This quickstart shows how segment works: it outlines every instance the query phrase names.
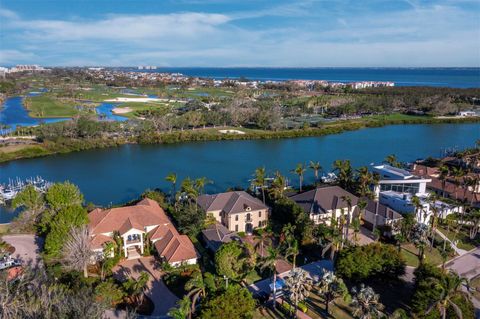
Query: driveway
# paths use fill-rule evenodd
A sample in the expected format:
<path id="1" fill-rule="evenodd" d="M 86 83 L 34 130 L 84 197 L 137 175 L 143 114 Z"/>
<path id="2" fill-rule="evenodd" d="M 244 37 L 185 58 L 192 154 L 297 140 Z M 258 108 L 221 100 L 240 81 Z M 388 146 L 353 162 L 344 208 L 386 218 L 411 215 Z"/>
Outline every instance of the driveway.
<path id="1" fill-rule="evenodd" d="M 123 261 L 116 266 L 113 270 L 115 277 L 120 280 L 124 280 L 129 277 L 135 278 L 135 279 L 139 277 L 141 272 L 146 272 L 150 275 L 150 279 L 147 285 L 146 295 L 151 299 L 155 306 L 154 311 L 150 317 L 151 318 L 163 318 L 169 310 L 174 307 L 178 299 L 166 286 L 162 280 L 161 281 L 162 272 L 160 268 L 160 263 L 152 256 L 150 257 L 144 257 L 136 259 Z"/>
<path id="2" fill-rule="evenodd" d="M 464 254 L 461 256 L 454 259 L 446 264 L 446 268 L 450 269 L 458 273 L 459 275 L 468 279 L 471 279 L 479 275 L 480 275 L 480 247 L 474 250 Z"/>
<path id="3" fill-rule="evenodd" d="M 43 239 L 34 235 L 28 234 L 20 234 L 16 235 L 3 235 L 2 238 L 4 241 L 15 247 L 15 251 L 12 255 L 12 257 L 17 258 L 21 260 L 22 264 L 30 264 L 34 268 L 41 263 L 41 259 L 39 254 L 43 247 Z"/>

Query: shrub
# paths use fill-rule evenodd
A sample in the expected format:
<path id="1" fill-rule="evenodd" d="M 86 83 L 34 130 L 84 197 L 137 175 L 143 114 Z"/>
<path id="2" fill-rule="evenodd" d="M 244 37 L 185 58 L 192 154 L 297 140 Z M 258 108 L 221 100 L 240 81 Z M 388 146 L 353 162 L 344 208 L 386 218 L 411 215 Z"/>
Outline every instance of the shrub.
<path id="1" fill-rule="evenodd" d="M 394 246 L 377 243 L 373 243 L 368 245 L 351 247 L 341 251 L 336 262 L 336 266 L 337 274 L 343 278 L 355 281 L 362 281 L 369 278 L 392 279 L 397 279 L 405 273 L 405 260 Z"/>

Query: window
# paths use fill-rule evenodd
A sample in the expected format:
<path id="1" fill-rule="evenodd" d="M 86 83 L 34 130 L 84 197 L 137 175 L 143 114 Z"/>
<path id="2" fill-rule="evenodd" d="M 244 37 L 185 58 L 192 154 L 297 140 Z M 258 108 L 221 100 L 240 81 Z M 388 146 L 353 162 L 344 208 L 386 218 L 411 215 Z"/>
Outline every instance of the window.
<path id="1" fill-rule="evenodd" d="M 251 214 L 249 213 L 247 213 L 246 217 L 246 221 L 251 221 Z"/>
<path id="2" fill-rule="evenodd" d="M 238 232 L 238 225 L 235 225 L 235 231 Z"/>
<path id="3" fill-rule="evenodd" d="M 238 221 L 239 219 L 239 215 L 235 215 L 235 221 Z"/>
<path id="4" fill-rule="evenodd" d="M 262 215 L 262 211 L 259 211 L 259 216 L 261 219 Z"/>

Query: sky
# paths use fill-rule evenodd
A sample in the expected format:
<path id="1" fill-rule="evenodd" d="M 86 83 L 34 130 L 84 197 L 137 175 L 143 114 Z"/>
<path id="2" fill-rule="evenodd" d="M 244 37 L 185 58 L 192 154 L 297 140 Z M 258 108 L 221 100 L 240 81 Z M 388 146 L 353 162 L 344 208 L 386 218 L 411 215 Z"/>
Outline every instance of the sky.
<path id="1" fill-rule="evenodd" d="M 125 66 L 148 65 L 164 66 L 243 67 L 247 66 L 280 67 L 480 67 L 480 0 L 231 0 L 1 0 L 0 5 L 0 65 L 35 64 L 50 66 Z"/>

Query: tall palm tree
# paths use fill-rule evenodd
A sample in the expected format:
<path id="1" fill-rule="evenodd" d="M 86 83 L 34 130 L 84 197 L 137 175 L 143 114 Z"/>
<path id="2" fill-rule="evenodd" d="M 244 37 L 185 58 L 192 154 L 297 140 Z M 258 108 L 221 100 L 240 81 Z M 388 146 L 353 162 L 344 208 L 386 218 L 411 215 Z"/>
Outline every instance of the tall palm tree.
<path id="1" fill-rule="evenodd" d="M 296 168 L 291 171 L 293 172 L 299 176 L 299 190 L 301 193 L 302 189 L 302 186 L 303 182 L 304 174 L 306 170 L 305 165 L 301 163 L 297 164 Z"/>
<path id="2" fill-rule="evenodd" d="M 272 247 L 268 247 L 267 251 L 267 255 L 263 260 L 260 265 L 260 268 L 263 272 L 266 268 L 273 272 L 273 296 L 274 298 L 273 307 L 275 310 L 276 300 L 276 287 L 277 277 L 276 266 L 279 255 L 279 253 L 278 249 Z"/>
<path id="3" fill-rule="evenodd" d="M 430 231 L 431 240 L 430 245 L 430 250 L 433 248 L 436 230 L 438 218 L 438 208 L 436 204 L 437 199 L 435 195 L 431 194 L 428 199 L 428 200 L 430 204 L 430 209 L 432 212 L 432 217 L 430 223 L 431 224 Z"/>
<path id="4" fill-rule="evenodd" d="M 348 190 L 350 189 L 353 182 L 353 173 L 350 161 L 348 160 L 335 160 L 333 164 L 334 172 L 336 173 L 338 182 L 340 186 L 341 187 Z"/>
<path id="5" fill-rule="evenodd" d="M 187 319 L 191 314 L 191 304 L 190 300 L 188 296 L 184 296 L 183 299 L 178 300 L 176 304 L 176 307 L 171 308 L 168 312 L 168 316 L 174 319 Z"/>
<path id="6" fill-rule="evenodd" d="M 449 167 L 445 165 L 443 165 L 439 167 L 439 180 L 441 181 L 442 187 L 442 197 L 445 197 L 445 192 L 446 182 L 448 177 L 450 173 Z"/>
<path id="7" fill-rule="evenodd" d="M 348 235 L 350 226 L 351 218 L 352 200 L 350 196 L 346 195 L 345 196 L 341 196 L 342 201 L 346 202 L 348 210 L 347 213 L 346 228 L 345 235 L 345 239 L 348 240 Z"/>
<path id="8" fill-rule="evenodd" d="M 188 292 L 187 296 L 192 299 L 191 300 L 191 310 L 189 314 L 189 318 L 191 318 L 191 314 L 195 312 L 196 306 L 197 301 L 201 299 L 202 298 L 206 297 L 206 286 L 201 272 L 197 272 L 190 280 L 186 282 L 185 287 L 185 288 Z"/>
<path id="9" fill-rule="evenodd" d="M 358 175 L 357 176 L 357 181 L 359 189 L 360 196 L 363 197 L 370 195 L 372 193 L 370 188 L 373 183 L 374 185 L 374 175 L 370 172 L 366 166 L 363 166 L 358 169 L 357 170 Z"/>
<path id="10" fill-rule="evenodd" d="M 262 198 L 264 205 L 265 203 L 265 184 L 266 172 L 265 167 L 260 167 L 255 170 L 254 179 L 254 186 L 259 187 L 261 190 L 262 194 Z"/>
<path id="11" fill-rule="evenodd" d="M 464 177 L 465 173 L 463 169 L 461 168 L 454 167 L 452 171 L 454 179 L 454 183 L 457 189 L 460 187 L 461 183 L 461 179 Z M 455 194 L 455 199 L 458 200 L 458 191 L 456 191 Z"/>
<path id="12" fill-rule="evenodd" d="M 320 279 L 316 283 L 317 288 L 323 298 L 325 303 L 325 307 L 327 314 L 330 314 L 329 310 L 329 306 L 332 301 L 339 297 L 347 298 L 349 294 L 348 289 L 345 284 L 341 278 L 336 276 L 333 271 L 325 270 L 322 275 Z"/>
<path id="13" fill-rule="evenodd" d="M 315 182 L 318 182 L 319 176 L 319 171 L 322 170 L 322 167 L 319 162 L 316 162 L 310 161 L 309 168 L 313 170 L 315 179 Z"/>
<path id="14" fill-rule="evenodd" d="M 361 224 L 363 219 L 363 218 L 365 214 L 365 210 L 368 204 L 366 200 L 362 199 L 361 198 L 357 204 L 358 209 L 359 207 L 359 215 L 358 217 Z"/>
<path id="15" fill-rule="evenodd" d="M 307 298 L 312 288 L 312 281 L 306 272 L 301 268 L 296 268 L 291 270 L 288 276 L 285 280 L 284 290 L 288 299 L 294 306 L 294 312 L 293 317 L 297 318 L 298 303 L 303 300 Z"/>
<path id="16" fill-rule="evenodd" d="M 172 173 L 174 172 L 170 173 L 165 177 L 165 180 L 171 183 L 172 183 L 172 192 L 171 197 L 174 198 L 175 198 L 176 193 L 176 189 L 177 177 L 176 173 Z"/>
<path id="17" fill-rule="evenodd" d="M 298 242 L 297 240 L 293 240 L 291 244 L 286 250 L 285 255 L 286 258 L 291 257 L 292 257 L 293 261 L 293 269 L 295 269 L 296 265 L 296 258 L 299 253 L 299 249 Z"/>
<path id="18" fill-rule="evenodd" d="M 198 194 L 202 194 L 206 185 L 211 183 L 213 182 L 209 180 L 205 177 L 201 177 L 196 179 L 195 178 L 194 185 L 197 190 Z"/>
<path id="19" fill-rule="evenodd" d="M 254 247 L 255 249 L 260 251 L 260 256 L 264 258 L 265 252 L 265 247 L 267 247 L 271 245 L 272 241 L 271 237 L 271 233 L 265 229 L 263 229 L 260 234 L 256 236 L 257 241 Z"/>
<path id="20" fill-rule="evenodd" d="M 281 175 L 279 171 L 275 171 L 275 177 L 272 183 L 270 191 L 271 195 L 276 199 L 284 198 L 284 194 L 286 186 L 286 181 L 285 177 Z"/>
<path id="21" fill-rule="evenodd" d="M 428 314 L 434 309 L 438 309 L 442 317 L 442 319 L 446 319 L 447 309 L 450 305 L 456 314 L 457 318 L 463 318 L 461 309 L 454 301 L 457 296 L 461 294 L 462 298 L 468 298 L 460 292 L 461 287 L 466 281 L 466 279 L 459 277 L 459 275 L 452 271 L 448 274 L 440 278 L 432 277 L 428 279 L 431 287 L 435 290 L 439 292 L 438 297 L 430 306 L 425 313 Z"/>
<path id="22" fill-rule="evenodd" d="M 412 241 L 417 248 L 418 250 L 418 257 L 421 263 L 424 259 L 424 252 L 425 248 L 428 243 L 428 236 L 427 238 L 428 230 L 428 226 L 425 224 L 421 223 L 417 223 L 413 228 L 411 237 Z"/>
<path id="23" fill-rule="evenodd" d="M 353 313 L 354 316 L 360 319 L 370 319 L 380 317 L 384 306 L 380 303 L 378 294 L 376 294 L 372 288 L 361 284 L 360 288 L 354 287 L 352 290 L 352 294 L 353 296 L 351 304 L 354 310 Z"/>

